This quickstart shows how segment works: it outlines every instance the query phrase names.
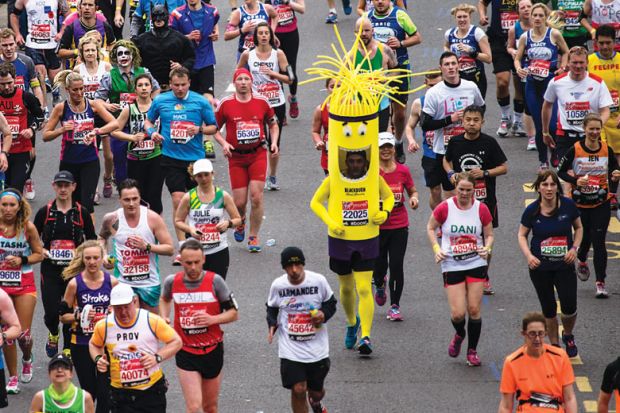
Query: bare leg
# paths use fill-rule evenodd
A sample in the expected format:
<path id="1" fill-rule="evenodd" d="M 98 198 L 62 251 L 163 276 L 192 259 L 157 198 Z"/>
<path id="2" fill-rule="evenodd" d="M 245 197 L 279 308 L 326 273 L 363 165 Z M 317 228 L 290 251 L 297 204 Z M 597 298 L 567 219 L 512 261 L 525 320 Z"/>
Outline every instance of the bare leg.
<path id="1" fill-rule="evenodd" d="M 249 232 L 250 236 L 257 236 L 261 226 L 263 217 L 264 210 L 263 203 L 263 195 L 264 181 L 250 181 L 249 187 L 250 193 L 251 210 L 250 213 L 250 227 Z"/>

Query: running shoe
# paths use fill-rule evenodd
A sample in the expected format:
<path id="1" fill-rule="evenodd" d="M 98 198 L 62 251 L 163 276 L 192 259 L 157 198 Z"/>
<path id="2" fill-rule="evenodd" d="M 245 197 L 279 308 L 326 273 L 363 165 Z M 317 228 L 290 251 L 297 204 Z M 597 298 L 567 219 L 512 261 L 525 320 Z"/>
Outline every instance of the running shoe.
<path id="1" fill-rule="evenodd" d="M 346 328 L 345 343 L 345 347 L 348 349 L 353 349 L 357 340 L 357 337 L 358 331 L 360 327 L 360 319 L 358 315 L 356 318 L 356 324 L 353 326 L 347 326 Z"/>
<path id="2" fill-rule="evenodd" d="M 352 13 L 352 9 L 350 0 L 342 0 L 343 6 L 343 8 L 345 15 L 349 15 Z"/>
<path id="3" fill-rule="evenodd" d="M 205 158 L 208 159 L 215 159 L 216 155 L 214 145 L 210 140 L 204 140 L 203 145 L 205 153 Z"/>
<path id="4" fill-rule="evenodd" d="M 112 185 L 112 178 L 104 178 L 103 194 L 104 198 L 110 198 L 112 195 L 113 190 Z"/>
<path id="5" fill-rule="evenodd" d="M 402 141 L 401 142 L 397 142 L 395 146 L 396 152 L 396 159 L 398 163 L 403 164 L 406 162 L 406 157 Z"/>
<path id="6" fill-rule="evenodd" d="M 541 162 L 539 165 L 537 172 L 538 173 L 540 173 L 548 169 L 549 169 L 549 163 L 547 162 Z"/>
<path id="7" fill-rule="evenodd" d="M 55 356 L 58 352 L 58 349 L 59 335 L 54 335 L 50 332 L 49 334 L 48 332 L 48 339 L 45 346 L 45 350 L 48 357 L 51 358 Z"/>
<path id="8" fill-rule="evenodd" d="M 295 119 L 299 117 L 299 105 L 296 97 L 292 96 L 289 96 L 289 104 L 290 102 L 289 109 L 289 116 L 293 119 Z"/>
<path id="9" fill-rule="evenodd" d="M 514 137 L 525 137 L 527 134 L 524 129 L 522 121 L 515 121 L 512 126 L 511 131 Z"/>
<path id="10" fill-rule="evenodd" d="M 401 315 L 399 306 L 394 304 L 391 307 L 388 311 L 387 315 L 387 319 L 391 321 L 402 321 L 402 317 Z"/>
<path id="11" fill-rule="evenodd" d="M 471 367 L 477 367 L 481 365 L 481 362 L 476 350 L 474 349 L 468 349 L 467 356 L 467 365 Z"/>
<path id="12" fill-rule="evenodd" d="M 575 335 L 569 334 L 563 334 L 562 336 L 562 340 L 565 346 L 567 355 L 571 358 L 575 358 L 578 354 L 578 349 L 575 343 L 574 336 Z"/>
<path id="13" fill-rule="evenodd" d="M 24 188 L 23 187 L 24 193 L 24 197 L 28 200 L 32 200 L 34 199 L 36 194 L 35 192 L 34 183 L 32 179 L 30 178 L 25 181 Z"/>
<path id="14" fill-rule="evenodd" d="M 526 149 L 528 151 L 533 151 L 537 150 L 535 138 L 535 136 L 533 136 L 528 138 L 528 143 Z"/>
<path id="15" fill-rule="evenodd" d="M 240 242 L 241 242 L 244 240 L 245 236 L 245 224 L 240 224 L 242 225 L 237 226 L 234 231 L 234 237 L 235 241 Z"/>
<path id="16" fill-rule="evenodd" d="M 378 306 L 382 306 L 385 305 L 387 297 L 386 295 L 385 288 L 385 283 L 380 287 L 376 286 L 375 289 L 375 293 L 374 295 L 375 301 Z"/>
<path id="17" fill-rule="evenodd" d="M 93 201 L 94 204 L 96 205 L 100 205 L 101 203 L 101 194 L 97 191 L 94 196 Z"/>
<path id="18" fill-rule="evenodd" d="M 181 266 L 181 258 L 180 254 L 176 254 L 174 258 L 172 264 L 174 266 Z"/>
<path id="19" fill-rule="evenodd" d="M 590 271 L 587 262 L 584 262 L 578 261 L 577 269 L 577 273 L 578 277 L 581 281 L 586 281 L 589 279 L 590 275 Z"/>
<path id="20" fill-rule="evenodd" d="M 53 105 L 56 105 L 61 102 L 60 90 L 54 91 L 53 89 L 52 93 L 53 99 Z"/>
<path id="21" fill-rule="evenodd" d="M 313 413 L 328 413 L 328 411 L 324 406 L 321 401 L 315 402 L 308 394 L 308 401 L 312 410 Z"/>
<path id="22" fill-rule="evenodd" d="M 370 339 L 370 337 L 366 336 L 361 338 L 357 346 L 357 349 L 360 355 L 365 355 L 363 356 L 370 355 L 372 352 L 372 345 Z"/>
<path id="23" fill-rule="evenodd" d="M 268 190 L 272 191 L 276 191 L 280 189 L 280 187 L 277 183 L 277 178 L 274 176 L 268 176 L 265 182 L 265 189 Z"/>
<path id="24" fill-rule="evenodd" d="M 10 376 L 8 382 L 6 386 L 6 390 L 8 394 L 16 394 L 20 393 L 19 382 L 18 377 L 16 376 Z"/>
<path id="25" fill-rule="evenodd" d="M 31 353 L 31 358 L 27 361 L 22 359 L 22 369 L 20 377 L 20 381 L 23 383 L 30 383 L 33 377 L 33 368 L 32 366 L 33 356 Z"/>
<path id="26" fill-rule="evenodd" d="M 594 297 L 598 298 L 605 299 L 609 297 L 609 294 L 605 286 L 605 282 L 596 282 L 596 296 Z"/>
<path id="27" fill-rule="evenodd" d="M 71 358 L 71 352 L 70 348 L 65 348 L 64 350 L 63 348 L 63 353 L 66 357 Z"/>
<path id="28" fill-rule="evenodd" d="M 510 119 L 506 118 L 502 118 L 498 129 L 496 133 L 499 137 L 503 138 L 507 137 L 508 133 L 511 128 L 512 125 Z"/>
<path id="29" fill-rule="evenodd" d="M 455 358 L 460 354 L 461 346 L 464 339 L 464 337 L 462 337 L 455 333 L 455 334 L 449 345 L 448 352 L 449 356 Z"/>
<path id="30" fill-rule="evenodd" d="M 483 290 L 483 294 L 486 295 L 494 295 L 495 293 L 492 287 L 489 279 L 485 280 L 487 281 L 484 281 Z"/>
<path id="31" fill-rule="evenodd" d="M 258 237 L 254 236 L 249 236 L 248 243 L 248 251 L 252 253 L 256 253 L 261 252 L 262 249 L 259 243 L 259 241 Z"/>
<path id="32" fill-rule="evenodd" d="M 338 18 L 337 13 L 331 12 L 327 15 L 325 24 L 337 24 L 338 20 Z"/>

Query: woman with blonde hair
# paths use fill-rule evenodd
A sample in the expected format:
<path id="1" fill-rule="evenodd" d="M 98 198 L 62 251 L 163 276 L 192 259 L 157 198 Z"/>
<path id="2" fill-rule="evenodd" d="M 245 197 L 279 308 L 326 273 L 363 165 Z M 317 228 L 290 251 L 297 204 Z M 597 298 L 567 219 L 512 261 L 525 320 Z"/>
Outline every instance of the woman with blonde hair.
<path id="1" fill-rule="evenodd" d="M 0 243 L 4 246 L 0 256 L 0 286 L 11 298 L 21 325 L 22 331 L 17 341 L 22 352 L 22 367 L 20 380 L 24 383 L 29 383 L 33 377 L 32 354 L 33 341 L 30 329 L 37 300 L 36 285 L 32 265 L 41 262 L 43 258 L 43 251 L 39 235 L 34 224 L 29 221 L 31 210 L 30 206 L 18 189 L 10 188 L 0 192 Z M 16 394 L 20 391 L 18 383 L 17 368 L 17 350 L 14 342 L 7 342 L 4 347 L 4 354 L 9 375 L 7 390 L 8 394 Z"/>
<path id="2" fill-rule="evenodd" d="M 98 373 L 95 364 L 90 357 L 88 344 L 96 323 L 107 315 L 112 287 L 118 284 L 118 280 L 102 269 L 104 254 L 103 246 L 97 240 L 87 240 L 76 249 L 74 258 L 63 272 L 63 279 L 69 280 L 61 307 L 61 322 L 72 325 L 71 354 L 81 388 L 89 392 L 97 403 L 96 412 L 109 412 L 108 393 L 109 380 L 105 374 Z"/>

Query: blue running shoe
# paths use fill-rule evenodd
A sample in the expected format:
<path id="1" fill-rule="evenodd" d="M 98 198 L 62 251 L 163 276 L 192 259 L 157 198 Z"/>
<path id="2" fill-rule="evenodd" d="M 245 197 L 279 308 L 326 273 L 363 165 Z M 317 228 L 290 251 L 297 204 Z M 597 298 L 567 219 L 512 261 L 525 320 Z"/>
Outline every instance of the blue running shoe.
<path id="1" fill-rule="evenodd" d="M 344 0 L 342 1 L 343 5 L 343 8 L 345 15 L 349 15 L 352 13 L 352 9 L 350 0 Z"/>
<path id="2" fill-rule="evenodd" d="M 368 336 L 364 336 L 359 342 L 357 346 L 358 351 L 360 355 L 366 356 L 371 354 L 372 352 L 372 347 L 370 339 Z"/>
<path id="3" fill-rule="evenodd" d="M 235 241 L 239 242 L 243 242 L 243 241 L 245 237 L 245 224 L 240 224 L 242 225 L 237 226 L 234 231 L 234 237 Z"/>
<path id="4" fill-rule="evenodd" d="M 49 334 L 48 332 L 48 339 L 45 346 L 46 355 L 50 358 L 54 357 L 58 352 L 59 335 L 54 335 L 50 332 Z"/>
<path id="5" fill-rule="evenodd" d="M 248 248 L 249 252 L 254 253 L 262 252 L 261 251 L 262 249 L 259 242 L 258 237 L 252 236 L 250 236 L 248 242 Z"/>
<path id="6" fill-rule="evenodd" d="M 356 318 L 356 324 L 353 326 L 346 326 L 345 347 L 348 349 L 353 349 L 357 340 L 357 336 L 360 325 L 360 319 L 358 315 Z"/>
<path id="7" fill-rule="evenodd" d="M 327 15 L 325 23 L 328 24 L 337 24 L 338 20 L 337 14 L 332 12 L 331 12 Z"/>

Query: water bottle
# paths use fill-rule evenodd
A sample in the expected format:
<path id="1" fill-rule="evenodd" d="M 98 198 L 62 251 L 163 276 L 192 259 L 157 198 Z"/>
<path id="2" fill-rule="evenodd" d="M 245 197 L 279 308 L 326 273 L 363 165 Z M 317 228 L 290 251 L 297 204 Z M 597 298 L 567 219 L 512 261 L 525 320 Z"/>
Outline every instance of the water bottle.
<path id="1" fill-rule="evenodd" d="M 318 314 L 318 308 L 317 310 L 314 306 L 310 305 L 309 310 L 309 312 L 311 316 L 312 317 L 316 316 L 317 312 Z M 317 329 L 321 328 L 321 325 L 320 324 L 317 328 L 315 325 L 316 330 Z"/>
<path id="2" fill-rule="evenodd" d="M 268 239 L 265 244 L 270 247 L 272 247 L 276 245 L 276 240 L 274 239 Z"/>

